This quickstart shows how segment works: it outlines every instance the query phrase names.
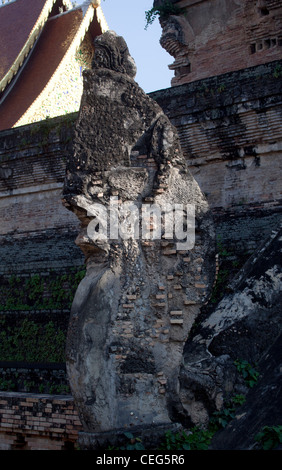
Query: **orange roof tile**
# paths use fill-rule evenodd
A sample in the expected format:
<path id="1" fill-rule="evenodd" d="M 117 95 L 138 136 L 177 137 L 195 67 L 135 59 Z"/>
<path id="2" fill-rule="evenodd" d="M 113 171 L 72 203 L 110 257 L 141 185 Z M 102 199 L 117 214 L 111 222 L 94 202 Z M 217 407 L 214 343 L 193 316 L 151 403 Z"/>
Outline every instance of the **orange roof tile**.
<path id="1" fill-rule="evenodd" d="M 44 23 L 46 20 L 55 0 L 19 0 L 6 4 L 0 7 L 0 91 L 2 91 L 16 73 L 24 58 L 31 48 Z"/>
<path id="2" fill-rule="evenodd" d="M 65 55 L 72 44 L 82 24 L 84 17 L 88 21 L 87 27 L 93 38 L 103 32 L 103 29 L 106 25 L 102 12 L 96 12 L 92 21 L 89 20 L 92 16 L 87 19 L 85 14 L 82 9 L 77 8 L 50 18 L 45 24 L 43 29 L 26 60 L 16 76 L 0 99 L 0 130 L 7 129 L 13 127 L 40 95 L 58 69 Z M 17 0 L 17 2 L 34 2 L 35 0 Z M 81 33 L 86 33 L 86 30 Z"/>
<path id="3" fill-rule="evenodd" d="M 0 129 L 12 127 L 24 113 L 45 87 L 59 65 L 71 42 L 80 24 L 82 13 L 80 10 L 75 10 L 67 14 L 51 19 L 47 22 L 43 31 L 29 59 L 16 84 L 7 97 L 1 107 L 0 124 Z"/>

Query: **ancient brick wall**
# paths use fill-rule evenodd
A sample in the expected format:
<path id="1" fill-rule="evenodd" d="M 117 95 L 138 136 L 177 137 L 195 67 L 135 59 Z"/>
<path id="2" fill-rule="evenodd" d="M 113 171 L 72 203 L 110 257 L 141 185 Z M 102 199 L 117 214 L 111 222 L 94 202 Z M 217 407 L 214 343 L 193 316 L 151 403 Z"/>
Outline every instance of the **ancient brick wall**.
<path id="1" fill-rule="evenodd" d="M 78 432 L 82 429 L 81 424 L 74 406 L 72 397 L 66 396 L 38 395 L 19 393 L 10 393 L 0 392 L 0 450 L 70 450 L 75 448 Z"/>
<path id="2" fill-rule="evenodd" d="M 175 71 L 175 76 L 172 80 L 172 85 L 179 85 L 197 80 L 270 62 L 282 58 L 282 37 L 281 33 L 282 17 L 282 1 L 263 0 L 259 1 L 247 0 L 242 1 L 228 0 L 185 0 L 179 1 L 173 0 L 172 3 L 181 8 L 184 13 L 170 17 L 169 21 L 162 21 L 163 31 L 160 44 L 175 58 L 174 63 L 168 67 Z M 154 4 L 163 4 L 162 0 L 156 0 Z"/>
<path id="3" fill-rule="evenodd" d="M 178 130 L 182 147 L 189 163 L 189 168 L 207 197 L 217 222 L 217 231 L 228 244 L 237 245 L 237 249 L 251 249 L 273 230 L 281 218 L 281 162 L 282 145 L 281 124 L 282 98 L 281 61 L 268 64 L 197 81 L 193 83 L 154 92 L 151 96 L 159 103 Z"/>
<path id="4" fill-rule="evenodd" d="M 65 160 L 71 144 L 73 123 L 73 115 L 65 119 L 57 119 L 1 132 L 0 141 L 0 214 L 1 221 L 0 234 L 1 257 L 0 268 L 0 274 L 24 273 L 28 275 L 47 273 L 58 270 L 63 274 L 71 267 L 83 265 L 83 257 L 80 251 L 74 244 L 78 227 L 76 218 L 70 212 L 65 210 L 61 202 L 61 191 L 65 174 Z"/>
<path id="5" fill-rule="evenodd" d="M 23 127 L 13 130 L 2 131 L 0 141 L 0 154 L 1 164 L 0 197 L 1 201 L 0 212 L 2 222 L 0 235 L 18 232 L 18 235 L 28 232 L 37 232 L 53 228 L 57 229 L 65 227 L 76 229 L 77 221 L 62 206 L 60 198 L 62 183 L 64 179 L 65 159 L 71 139 L 72 119 L 66 120 L 55 120 Z"/>
<path id="6" fill-rule="evenodd" d="M 0 449 L 61 449 L 73 447 L 80 426 L 71 396 L 63 396 L 70 391 L 63 361 L 68 319 L 75 287 L 81 278 L 84 259 L 74 242 L 77 235 L 77 220 L 61 203 L 61 193 L 65 172 L 65 159 L 71 143 L 73 116 L 69 116 L 65 119 L 54 120 L 1 132 L 0 141 L 0 253 L 0 324 L 0 372 L 1 409 L 0 414 Z"/>

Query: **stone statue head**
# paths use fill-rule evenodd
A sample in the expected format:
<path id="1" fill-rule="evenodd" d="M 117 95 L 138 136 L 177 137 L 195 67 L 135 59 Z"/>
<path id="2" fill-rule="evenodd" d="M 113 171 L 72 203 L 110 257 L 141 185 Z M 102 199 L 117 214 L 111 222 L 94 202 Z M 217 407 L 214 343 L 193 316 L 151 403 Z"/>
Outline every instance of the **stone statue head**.
<path id="1" fill-rule="evenodd" d="M 134 59 L 130 55 L 127 45 L 123 37 L 119 36 L 113 31 L 107 31 L 107 32 L 96 38 L 94 44 L 95 50 L 92 65 L 93 69 L 101 68 L 110 69 L 120 73 L 124 73 L 134 78 L 136 74 L 136 67 Z"/>

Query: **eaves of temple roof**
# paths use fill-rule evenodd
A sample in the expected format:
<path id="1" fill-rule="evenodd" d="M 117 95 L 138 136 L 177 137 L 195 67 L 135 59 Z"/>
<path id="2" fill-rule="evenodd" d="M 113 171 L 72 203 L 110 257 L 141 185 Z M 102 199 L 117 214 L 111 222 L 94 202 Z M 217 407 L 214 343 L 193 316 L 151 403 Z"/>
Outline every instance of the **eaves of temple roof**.
<path id="1" fill-rule="evenodd" d="M 17 0 L 6 4 L 0 8 L 0 31 L 1 37 L 0 60 L 0 130 L 14 127 L 24 114 L 51 90 L 52 85 L 69 61 L 74 55 L 81 44 L 88 31 L 93 39 L 108 29 L 99 1 L 87 1 L 81 6 L 73 8 L 69 0 Z"/>

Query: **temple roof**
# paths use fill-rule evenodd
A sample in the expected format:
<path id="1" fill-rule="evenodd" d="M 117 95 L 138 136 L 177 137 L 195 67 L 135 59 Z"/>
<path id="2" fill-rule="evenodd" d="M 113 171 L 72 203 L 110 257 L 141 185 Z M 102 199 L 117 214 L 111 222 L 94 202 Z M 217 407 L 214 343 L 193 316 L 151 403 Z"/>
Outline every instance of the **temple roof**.
<path id="1" fill-rule="evenodd" d="M 0 7 L 0 31 L 1 35 L 0 60 L 0 130 L 14 127 L 24 114 L 38 101 L 45 96 L 52 83 L 76 53 L 88 32 L 92 40 L 98 35 L 102 34 L 107 28 L 106 21 L 98 1 L 94 2 L 87 1 L 80 7 L 72 8 L 70 0 L 15 0 Z"/>

